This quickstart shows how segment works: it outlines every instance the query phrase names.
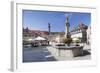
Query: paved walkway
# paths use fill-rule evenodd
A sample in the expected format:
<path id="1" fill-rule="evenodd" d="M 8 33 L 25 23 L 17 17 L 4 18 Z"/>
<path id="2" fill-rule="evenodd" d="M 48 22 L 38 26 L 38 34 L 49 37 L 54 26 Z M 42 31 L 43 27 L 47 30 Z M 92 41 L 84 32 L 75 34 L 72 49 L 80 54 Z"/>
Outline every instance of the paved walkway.
<path id="1" fill-rule="evenodd" d="M 34 48 L 30 47 L 26 47 L 26 49 L 24 46 L 23 53 L 23 62 L 38 62 L 51 61 L 55 61 L 60 60 L 58 61 L 71 60 L 80 60 L 91 59 L 90 49 L 84 49 L 84 54 L 85 55 L 71 58 L 62 57 L 56 56 L 56 59 L 55 56 L 50 53 L 52 52 L 54 48 L 51 47 L 53 46 L 43 46 L 41 47 L 32 47 Z M 50 50 L 52 51 L 49 51 Z"/>
<path id="2" fill-rule="evenodd" d="M 40 62 L 45 61 L 56 61 L 56 60 L 46 48 L 47 47 L 35 47 L 31 48 L 33 47 L 29 47 L 25 48 L 24 46 L 23 53 L 23 62 L 38 62 L 42 61 Z"/>

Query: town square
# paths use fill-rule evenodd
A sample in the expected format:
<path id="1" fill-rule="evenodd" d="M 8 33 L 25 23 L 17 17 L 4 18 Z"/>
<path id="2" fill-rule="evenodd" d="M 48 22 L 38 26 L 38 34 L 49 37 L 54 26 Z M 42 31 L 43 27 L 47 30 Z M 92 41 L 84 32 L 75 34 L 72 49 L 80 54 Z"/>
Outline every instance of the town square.
<path id="1" fill-rule="evenodd" d="M 23 10 L 23 11 L 23 46 L 23 61 L 24 63 L 29 62 L 35 62 L 58 61 L 76 60 L 90 60 L 91 58 L 91 13 L 69 12 L 44 11 L 25 10 Z"/>

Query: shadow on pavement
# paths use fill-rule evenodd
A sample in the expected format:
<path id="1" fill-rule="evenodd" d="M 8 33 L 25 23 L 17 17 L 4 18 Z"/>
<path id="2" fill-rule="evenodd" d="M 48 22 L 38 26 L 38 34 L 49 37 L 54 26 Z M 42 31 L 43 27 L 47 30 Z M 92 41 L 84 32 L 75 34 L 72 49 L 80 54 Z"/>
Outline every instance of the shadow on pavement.
<path id="1" fill-rule="evenodd" d="M 83 56 L 90 55 L 91 53 L 87 50 L 83 50 Z"/>
<path id="2" fill-rule="evenodd" d="M 90 55 L 92 54 L 88 51 L 90 50 L 83 50 L 83 53 L 80 55 L 74 57 L 80 57 Z"/>

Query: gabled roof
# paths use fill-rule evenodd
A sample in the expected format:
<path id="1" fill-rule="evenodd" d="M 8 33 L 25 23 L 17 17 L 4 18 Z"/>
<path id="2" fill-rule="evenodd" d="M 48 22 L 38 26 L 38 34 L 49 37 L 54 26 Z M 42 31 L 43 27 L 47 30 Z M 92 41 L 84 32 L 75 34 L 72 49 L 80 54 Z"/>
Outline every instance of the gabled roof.
<path id="1" fill-rule="evenodd" d="M 72 32 L 84 29 L 87 29 L 88 27 L 88 26 L 82 23 L 81 23 L 79 24 L 77 25 L 79 26 L 75 26 L 71 31 Z"/>

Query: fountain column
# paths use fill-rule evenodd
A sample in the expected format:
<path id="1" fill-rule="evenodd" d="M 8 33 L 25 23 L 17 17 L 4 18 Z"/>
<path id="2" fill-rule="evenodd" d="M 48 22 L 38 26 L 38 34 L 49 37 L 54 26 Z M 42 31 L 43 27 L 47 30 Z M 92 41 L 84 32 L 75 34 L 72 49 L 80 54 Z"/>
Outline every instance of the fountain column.
<path id="1" fill-rule="evenodd" d="M 65 36 L 66 38 L 70 38 L 69 26 L 70 28 L 69 18 L 67 16 L 66 21 L 66 27 L 65 25 L 66 29 Z"/>

